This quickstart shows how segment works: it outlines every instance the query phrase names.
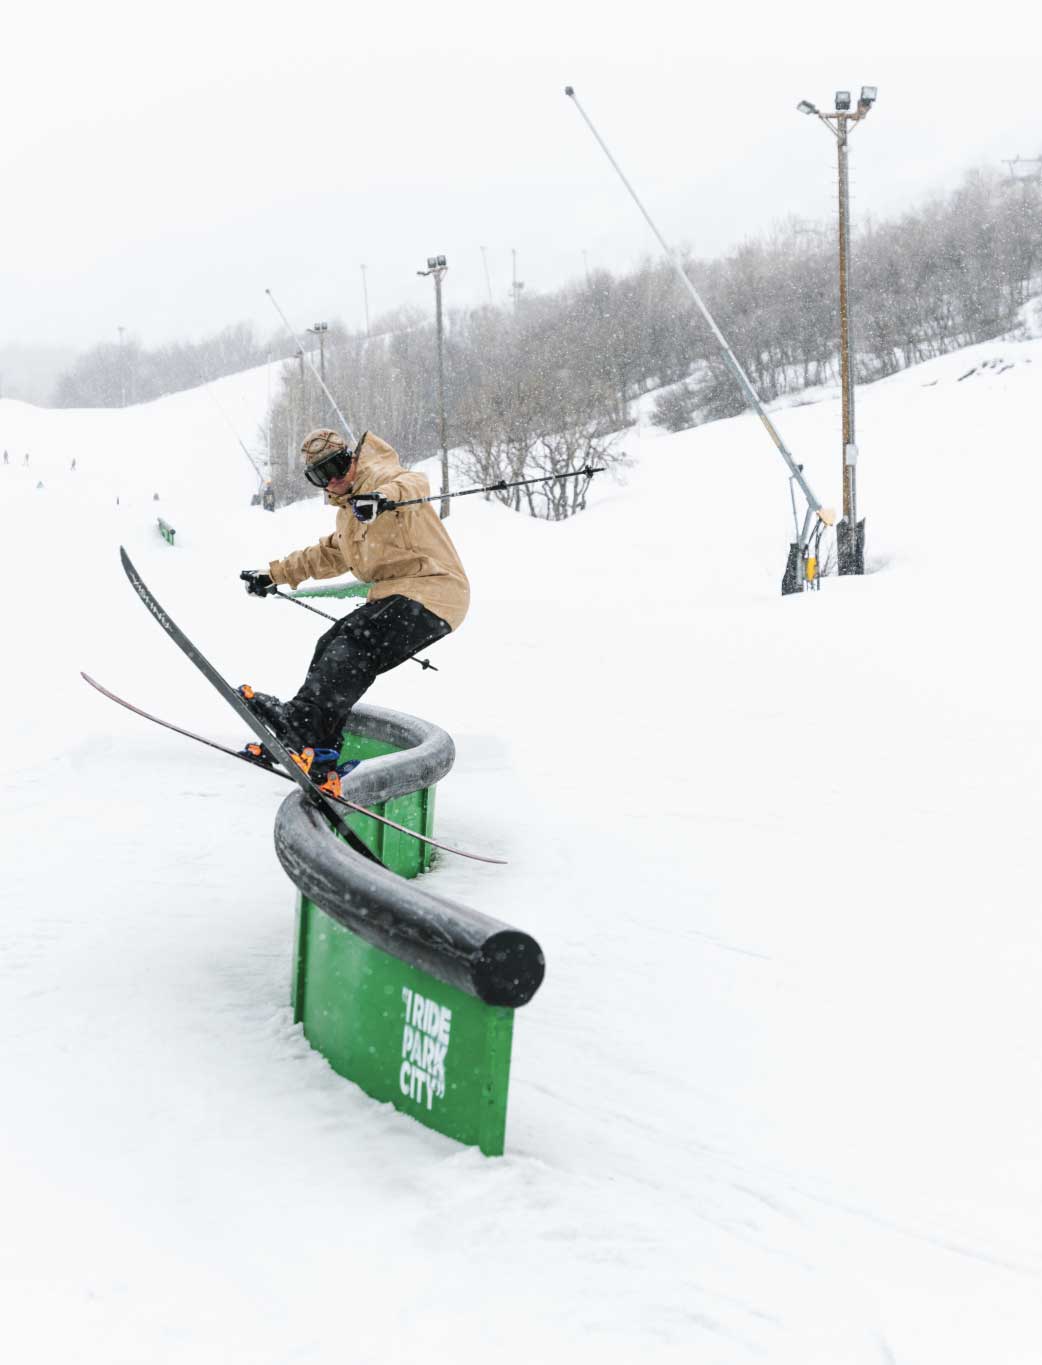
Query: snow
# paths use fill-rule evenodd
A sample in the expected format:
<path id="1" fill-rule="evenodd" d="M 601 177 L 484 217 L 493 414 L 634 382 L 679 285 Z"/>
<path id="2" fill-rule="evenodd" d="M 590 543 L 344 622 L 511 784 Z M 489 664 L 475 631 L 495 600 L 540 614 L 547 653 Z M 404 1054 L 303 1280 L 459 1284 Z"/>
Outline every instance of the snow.
<path id="1" fill-rule="evenodd" d="M 783 600 L 778 593 L 790 528 L 785 468 L 753 417 L 674 435 L 629 435 L 630 468 L 571 523 L 540 524 L 473 497 L 456 503 L 449 525 L 475 587 L 471 617 L 437 652 L 437 674 L 407 665 L 380 680 L 369 699 L 435 720 L 456 738 L 458 766 L 439 789 L 439 833 L 510 860 L 506 869 L 442 858 L 428 885 L 535 934 L 548 954 L 547 983 L 517 1018 L 506 1158 L 490 1162 L 366 1098 L 306 1046 L 287 1009 L 294 895 L 275 859 L 269 830 L 284 786 L 122 712 L 82 684 L 78 669 L 175 722 L 236 741 L 235 718 L 142 611 L 117 562 L 121 541 L 162 603 L 230 678 L 284 693 L 296 688 L 321 622 L 243 593 L 237 571 L 318 539 L 332 516 L 316 498 L 272 515 L 247 505 L 257 480 L 219 412 L 200 390 L 119 412 L 51 412 L 0 402 L 0 522 L 9 565 L 0 705 L 9 719 L 1 812 L 4 856 L 0 965 L 3 1341 L 19 1362 L 460 1362 L 533 1360 L 1027 1365 L 1042 1353 L 1042 1096 L 1038 847 L 1040 776 L 1035 535 L 1042 340 L 972 347 L 858 391 L 861 496 L 871 574 Z M 839 403 L 828 398 L 779 413 L 778 425 L 823 500 L 838 497 Z M 248 446 L 262 418 L 268 379 L 258 370 L 214 386 Z M 178 528 L 173 549 L 155 531 L 157 511 Z"/>

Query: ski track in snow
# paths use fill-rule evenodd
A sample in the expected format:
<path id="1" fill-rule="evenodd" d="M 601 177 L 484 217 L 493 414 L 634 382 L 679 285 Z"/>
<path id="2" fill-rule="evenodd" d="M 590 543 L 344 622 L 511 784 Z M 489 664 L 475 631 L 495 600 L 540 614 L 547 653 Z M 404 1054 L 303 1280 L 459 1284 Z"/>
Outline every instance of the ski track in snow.
<path id="1" fill-rule="evenodd" d="M 586 515 L 553 527 L 465 498 L 449 523 L 475 587 L 471 618 L 438 648 L 438 674 L 405 665 L 373 688 L 371 700 L 431 718 L 455 735 L 459 761 L 438 795 L 439 835 L 511 860 L 503 869 L 441 857 L 430 886 L 533 932 L 548 953 L 547 983 L 516 1021 L 507 1157 L 491 1162 L 421 1128 L 334 1075 L 292 1024 L 288 1001 L 294 895 L 275 859 L 270 828 L 284 785 L 123 712 L 82 684 L 79 668 L 157 714 L 223 740 L 238 740 L 235 717 L 147 618 L 118 566 L 122 541 L 163 604 L 229 678 L 288 694 L 300 683 L 318 623 L 244 596 L 237 572 L 318 539 L 331 517 L 317 498 L 272 515 L 246 506 L 256 480 L 215 407 L 198 390 L 120 412 L 49 412 L 0 401 L 0 528 L 17 576 L 5 598 L 0 700 L 10 724 L 2 790 L 1 1052 L 4 1339 L 21 1362 L 360 1362 L 573 1360 L 1026 1365 L 1042 1355 L 1038 855 L 1040 808 L 1036 559 L 1032 536 L 1000 522 L 986 491 L 1035 506 L 1040 474 L 1030 443 L 1042 380 L 1042 342 L 984 345 L 859 391 L 860 488 L 872 574 L 785 601 L 777 595 L 788 532 L 784 470 L 753 418 L 674 435 L 630 435 L 626 482 L 600 482 Z M 838 480 L 839 403 L 829 395 L 777 418 L 821 497 Z M 217 382 L 220 402 L 250 442 L 268 391 L 263 369 Z M 177 526 L 176 549 L 158 539 L 157 512 Z"/>

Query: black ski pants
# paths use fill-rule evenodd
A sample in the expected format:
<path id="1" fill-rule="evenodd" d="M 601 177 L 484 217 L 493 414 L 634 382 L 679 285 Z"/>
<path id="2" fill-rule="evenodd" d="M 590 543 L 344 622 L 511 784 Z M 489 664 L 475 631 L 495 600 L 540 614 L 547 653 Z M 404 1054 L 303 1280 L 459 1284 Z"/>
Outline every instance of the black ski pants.
<path id="1" fill-rule="evenodd" d="M 417 652 L 451 632 L 451 627 L 417 601 L 400 594 L 365 603 L 341 620 L 319 638 L 305 681 L 298 692 L 286 705 L 286 716 L 293 730 L 312 746 L 338 749 L 349 712 L 379 674 L 392 669 Z"/>

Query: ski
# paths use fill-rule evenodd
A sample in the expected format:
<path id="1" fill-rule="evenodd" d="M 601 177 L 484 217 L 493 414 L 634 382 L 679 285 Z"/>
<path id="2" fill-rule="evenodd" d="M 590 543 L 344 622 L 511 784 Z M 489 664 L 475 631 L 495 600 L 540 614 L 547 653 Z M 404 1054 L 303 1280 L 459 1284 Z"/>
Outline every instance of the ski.
<path id="1" fill-rule="evenodd" d="M 288 781 L 294 781 L 293 775 L 279 768 L 254 759 L 242 752 L 186 729 L 152 714 L 112 692 L 82 670 L 80 676 L 96 691 L 129 711 L 173 732 Z M 506 865 L 506 861 L 459 849 L 409 829 L 405 826 L 362 805 L 353 802 L 342 796 L 337 797 L 327 793 L 329 799 L 442 851 L 478 861 Z"/>
<path id="2" fill-rule="evenodd" d="M 245 701 L 214 667 L 164 610 L 139 575 L 125 549 L 121 545 L 120 556 L 122 565 L 130 583 L 146 608 L 173 641 L 217 690 L 303 792 L 306 798 L 336 828 L 341 831 L 348 845 L 361 856 L 381 866 L 381 862 L 347 824 L 337 803 L 329 795 L 323 794 L 295 764 L 289 751 L 263 724 L 246 705 Z"/>

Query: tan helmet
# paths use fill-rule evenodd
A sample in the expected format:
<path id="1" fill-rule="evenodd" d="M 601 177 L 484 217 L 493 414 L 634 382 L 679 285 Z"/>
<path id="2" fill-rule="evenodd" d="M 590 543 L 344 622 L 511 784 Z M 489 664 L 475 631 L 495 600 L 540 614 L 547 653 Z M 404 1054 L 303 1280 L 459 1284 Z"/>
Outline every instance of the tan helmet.
<path id="1" fill-rule="evenodd" d="M 311 464 L 326 457 L 331 454 L 348 450 L 348 444 L 344 437 L 333 429 L 321 428 L 312 431 L 304 438 L 301 448 L 301 453 L 305 456 L 307 463 Z"/>

